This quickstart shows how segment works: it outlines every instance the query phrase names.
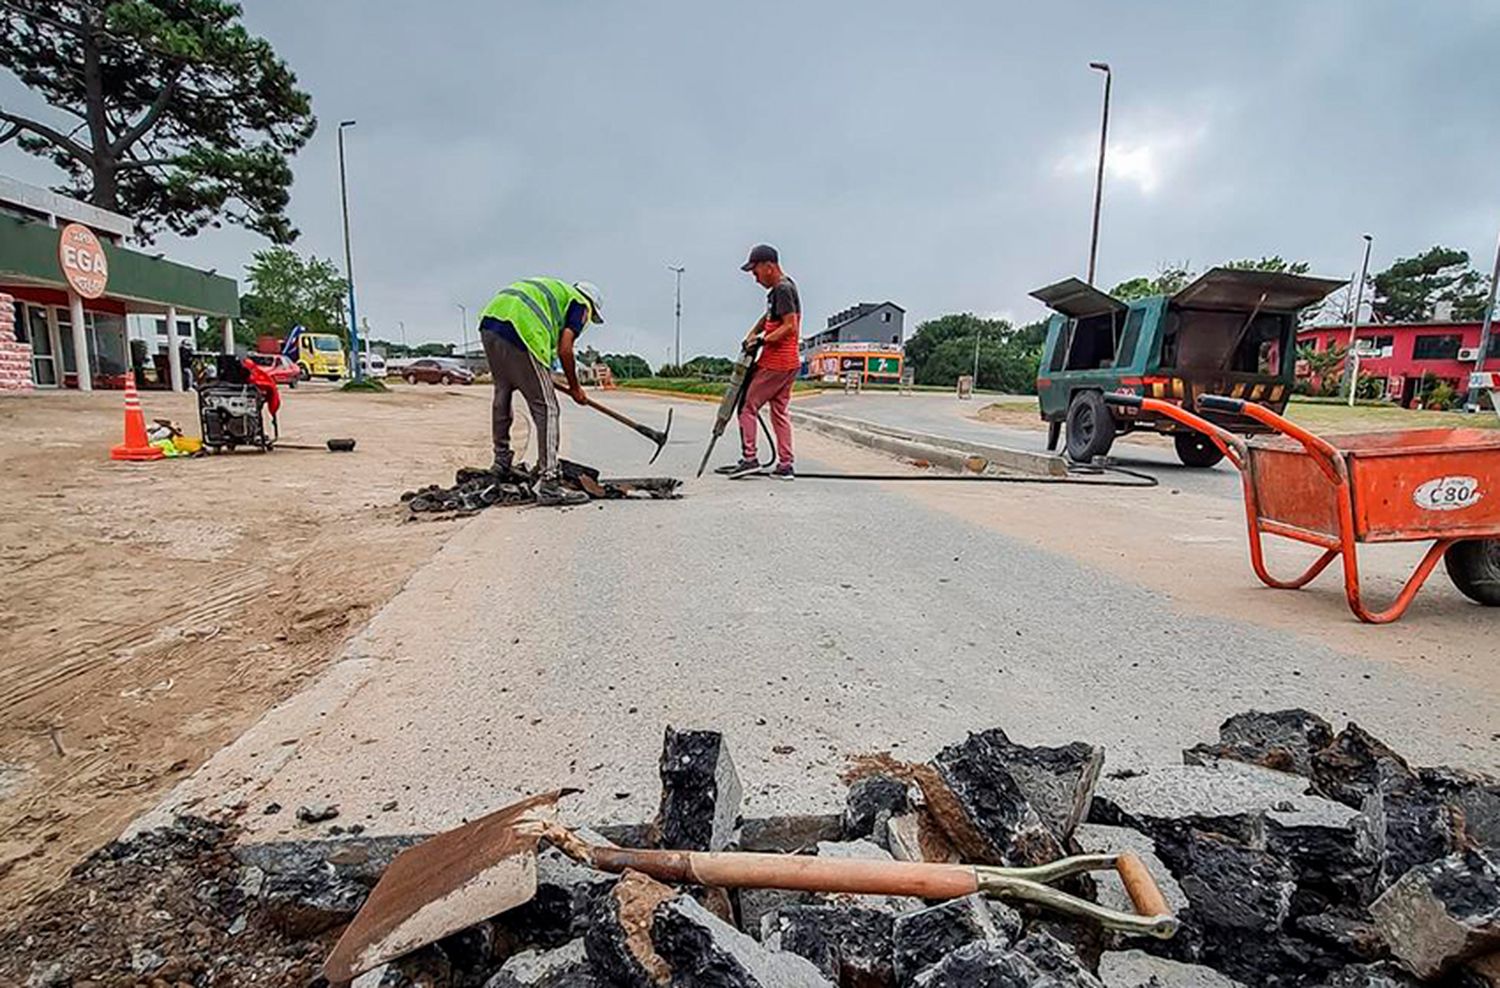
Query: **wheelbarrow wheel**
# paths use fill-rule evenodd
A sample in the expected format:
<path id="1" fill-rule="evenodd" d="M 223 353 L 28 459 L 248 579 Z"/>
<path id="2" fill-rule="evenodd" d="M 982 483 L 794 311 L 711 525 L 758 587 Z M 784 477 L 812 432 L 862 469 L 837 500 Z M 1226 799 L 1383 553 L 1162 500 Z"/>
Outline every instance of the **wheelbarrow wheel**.
<path id="1" fill-rule="evenodd" d="M 1444 553 L 1444 564 L 1450 579 L 1463 594 L 1478 603 L 1487 606 L 1500 606 L 1500 539 L 1474 539 L 1456 542 Z"/>
<path id="2" fill-rule="evenodd" d="M 1182 431 L 1174 434 L 1174 442 L 1178 458 L 1185 466 L 1199 468 L 1211 468 L 1223 460 L 1224 452 L 1206 436 L 1196 431 Z"/>
<path id="3" fill-rule="evenodd" d="M 1088 463 L 1096 457 L 1106 455 L 1111 447 L 1115 438 L 1115 428 L 1112 414 L 1101 393 L 1091 390 L 1080 392 L 1072 397 L 1067 414 L 1067 427 L 1066 450 L 1069 458 L 1076 462 Z"/>

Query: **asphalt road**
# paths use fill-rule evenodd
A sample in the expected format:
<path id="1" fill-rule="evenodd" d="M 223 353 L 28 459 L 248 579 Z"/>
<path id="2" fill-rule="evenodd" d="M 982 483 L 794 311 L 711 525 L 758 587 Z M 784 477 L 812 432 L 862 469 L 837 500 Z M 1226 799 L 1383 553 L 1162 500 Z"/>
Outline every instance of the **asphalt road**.
<path id="1" fill-rule="evenodd" d="M 246 801 L 246 824 L 263 837 L 308 832 L 292 819 L 296 805 L 328 798 L 341 806 L 340 822 L 387 832 L 450 826 L 524 794 L 566 785 L 584 788 L 571 811 L 578 821 L 641 820 L 654 812 L 658 745 L 665 725 L 726 731 L 753 814 L 823 808 L 838 800 L 837 774 L 848 755 L 881 750 L 919 759 L 970 731 L 999 725 L 1024 744 L 1084 739 L 1106 746 L 1109 768 L 1178 760 L 1181 748 L 1211 737 L 1224 716 L 1251 707 L 1310 706 L 1340 725 L 1351 716 L 1418 762 L 1500 769 L 1492 613 L 1467 605 L 1446 585 L 1395 629 L 1363 629 L 1342 608 L 1336 585 L 1298 595 L 1255 591 L 1244 560 L 1236 505 L 1188 492 L 1039 490 L 987 485 L 868 484 L 703 478 L 677 502 L 619 502 L 576 509 L 494 509 L 457 526 L 443 550 L 380 612 L 322 678 L 262 721 L 174 792 L 169 807 Z M 564 453 L 615 474 L 691 476 L 708 434 L 713 405 L 677 401 L 673 441 L 650 469 L 649 445 L 606 419 L 565 404 Z M 808 469 L 869 469 L 880 457 L 807 434 L 798 438 L 799 463 Z M 661 399 L 611 394 L 609 401 L 651 423 L 665 418 Z M 1197 519 L 1141 541 L 1185 512 Z M 727 434 L 715 462 L 734 457 L 734 438 Z M 455 404 L 455 414 L 487 414 L 470 402 Z"/>
<path id="2" fill-rule="evenodd" d="M 888 392 L 869 392 L 853 396 L 832 391 L 809 401 L 805 407 L 883 425 L 1022 450 L 1046 451 L 1046 431 L 1039 419 L 1036 428 L 1029 429 L 998 425 L 974 418 L 976 413 L 994 400 L 1015 401 L 984 396 L 962 401 L 952 394 L 921 392 L 905 395 Z M 1165 482 L 1200 493 L 1237 498 L 1240 489 L 1237 471 L 1226 462 L 1207 470 L 1182 466 L 1170 445 L 1159 440 L 1138 437 L 1117 439 L 1109 454 L 1114 461 L 1127 468 L 1148 471 Z M 1035 411 L 1035 398 L 1018 403 Z"/>

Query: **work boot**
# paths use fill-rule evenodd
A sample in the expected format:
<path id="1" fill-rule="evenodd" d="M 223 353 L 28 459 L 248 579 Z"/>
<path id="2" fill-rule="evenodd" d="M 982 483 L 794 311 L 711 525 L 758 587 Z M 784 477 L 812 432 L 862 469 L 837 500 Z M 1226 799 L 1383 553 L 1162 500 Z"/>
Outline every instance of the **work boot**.
<path id="1" fill-rule="evenodd" d="M 722 475 L 736 476 L 760 470 L 760 464 L 754 459 L 743 458 L 736 463 L 723 465 L 715 469 L 716 473 Z"/>
<path id="2" fill-rule="evenodd" d="M 574 506 L 584 504 L 590 500 L 588 495 L 582 491 L 564 488 L 556 479 L 539 481 L 535 491 L 536 503 L 542 506 Z"/>
<path id="3" fill-rule="evenodd" d="M 790 481 L 795 479 L 794 469 L 791 463 L 778 465 L 769 475 L 774 479 Z"/>
<path id="4" fill-rule="evenodd" d="M 504 454 L 496 453 L 490 469 L 492 473 L 499 475 L 506 475 L 510 473 L 513 461 L 513 454 L 509 453 Z"/>

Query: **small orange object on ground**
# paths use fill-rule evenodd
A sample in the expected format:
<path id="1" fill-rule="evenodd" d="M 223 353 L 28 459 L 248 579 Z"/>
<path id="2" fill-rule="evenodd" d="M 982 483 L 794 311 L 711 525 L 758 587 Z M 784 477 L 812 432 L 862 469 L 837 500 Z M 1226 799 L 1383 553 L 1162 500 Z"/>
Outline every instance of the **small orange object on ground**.
<path id="1" fill-rule="evenodd" d="M 147 435 L 144 417 L 134 378 L 133 372 L 127 372 L 124 391 L 125 403 L 124 442 L 111 448 L 111 460 L 140 461 L 161 459 L 165 455 L 162 450 L 150 444 Z"/>

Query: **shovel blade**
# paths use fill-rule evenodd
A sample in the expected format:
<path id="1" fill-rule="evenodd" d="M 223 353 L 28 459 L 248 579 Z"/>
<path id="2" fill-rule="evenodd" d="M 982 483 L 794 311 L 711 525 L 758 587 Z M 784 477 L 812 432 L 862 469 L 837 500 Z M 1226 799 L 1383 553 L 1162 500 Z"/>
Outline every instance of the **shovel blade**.
<path id="1" fill-rule="evenodd" d="M 396 856 L 324 963 L 323 974 L 333 984 L 346 983 L 368 970 L 531 900 L 536 892 L 536 854 L 538 838 L 532 823 L 553 818 L 556 802 L 567 790 L 559 790 L 518 802 L 410 848 Z"/>

